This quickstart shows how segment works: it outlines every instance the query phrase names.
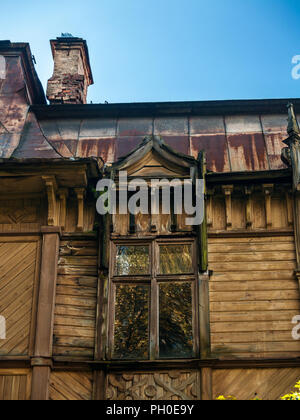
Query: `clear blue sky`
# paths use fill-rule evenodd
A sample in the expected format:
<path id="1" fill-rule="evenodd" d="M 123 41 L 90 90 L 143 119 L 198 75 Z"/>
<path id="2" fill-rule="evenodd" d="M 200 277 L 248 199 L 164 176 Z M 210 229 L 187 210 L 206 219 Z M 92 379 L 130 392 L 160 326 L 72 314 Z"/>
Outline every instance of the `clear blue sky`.
<path id="1" fill-rule="evenodd" d="M 116 102 L 203 100 L 300 97 L 300 80 L 295 80 L 291 77 L 292 57 L 300 54 L 300 0 L 294 0 L 50 0 L 15 0 L 1 4 L 0 39 L 29 42 L 37 61 L 37 70 L 44 86 L 52 73 L 53 65 L 49 43 L 49 39 L 58 37 L 63 31 L 87 39 L 95 83 L 89 92 L 89 101 L 96 103 L 107 101 L 111 103 Z"/>

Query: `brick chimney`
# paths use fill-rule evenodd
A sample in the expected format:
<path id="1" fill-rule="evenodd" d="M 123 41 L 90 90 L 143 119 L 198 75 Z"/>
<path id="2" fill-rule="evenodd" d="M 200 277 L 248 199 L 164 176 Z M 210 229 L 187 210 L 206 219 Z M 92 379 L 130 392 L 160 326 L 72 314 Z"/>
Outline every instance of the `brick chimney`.
<path id="1" fill-rule="evenodd" d="M 52 78 L 48 79 L 47 93 L 47 97 L 51 104 L 86 104 L 88 87 L 93 84 L 93 78 L 90 65 L 88 49 L 86 41 L 80 38 L 76 38 L 68 35 L 50 41 L 54 62 L 54 72 Z"/>

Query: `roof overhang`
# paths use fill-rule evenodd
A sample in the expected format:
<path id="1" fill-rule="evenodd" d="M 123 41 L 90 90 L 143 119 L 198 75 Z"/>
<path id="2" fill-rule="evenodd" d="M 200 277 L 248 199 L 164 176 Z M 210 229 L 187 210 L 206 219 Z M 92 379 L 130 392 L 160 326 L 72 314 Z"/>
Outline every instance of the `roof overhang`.
<path id="1" fill-rule="evenodd" d="M 118 118 L 122 117 L 131 118 L 141 117 L 192 116 L 236 115 L 252 115 L 283 114 L 287 114 L 287 104 L 293 102 L 295 107 L 300 108 L 300 98 L 290 99 L 245 100 L 215 101 L 179 102 L 120 103 L 112 104 L 58 105 L 36 105 L 31 108 L 39 120 L 40 119 L 75 118 Z"/>

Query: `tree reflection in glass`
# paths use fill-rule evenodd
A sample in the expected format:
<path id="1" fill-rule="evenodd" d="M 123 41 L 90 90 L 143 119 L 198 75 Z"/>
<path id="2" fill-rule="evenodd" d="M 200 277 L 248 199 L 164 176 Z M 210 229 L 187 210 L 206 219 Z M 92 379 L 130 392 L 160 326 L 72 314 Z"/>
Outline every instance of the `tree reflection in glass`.
<path id="1" fill-rule="evenodd" d="M 160 274 L 166 275 L 171 274 L 189 274 L 193 273 L 192 256 L 192 245 L 160 245 Z"/>
<path id="2" fill-rule="evenodd" d="M 122 285 L 118 285 L 116 288 L 115 337 L 114 352 L 114 358 L 125 359 L 148 359 L 149 351 L 149 287 L 145 285 L 138 286 Z"/>
<path id="3" fill-rule="evenodd" d="M 163 358 L 190 358 L 194 357 L 193 344 L 192 311 L 192 294 L 191 283 L 167 283 L 165 284 L 160 284 L 159 302 L 160 300 L 159 333 L 160 357 Z"/>
<path id="4" fill-rule="evenodd" d="M 149 274 L 150 263 L 149 256 L 149 246 L 121 246 L 117 246 L 116 264 L 115 271 L 115 275 L 119 276 L 140 275 L 145 275 Z"/>

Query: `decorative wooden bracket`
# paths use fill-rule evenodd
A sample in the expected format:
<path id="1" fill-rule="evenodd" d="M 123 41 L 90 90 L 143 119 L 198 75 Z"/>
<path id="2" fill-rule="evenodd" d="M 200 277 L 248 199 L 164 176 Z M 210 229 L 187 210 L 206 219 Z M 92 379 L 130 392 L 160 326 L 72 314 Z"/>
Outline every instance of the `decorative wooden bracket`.
<path id="1" fill-rule="evenodd" d="M 234 186 L 232 185 L 228 185 L 226 186 L 222 186 L 223 192 L 225 196 L 226 212 L 226 224 L 227 230 L 231 230 L 232 228 L 232 195 L 234 188 Z"/>
<path id="2" fill-rule="evenodd" d="M 85 189 L 83 188 L 75 188 L 74 190 L 76 194 L 77 198 L 78 208 L 77 227 L 77 231 L 83 231 L 84 225 L 84 203 Z"/>
<path id="3" fill-rule="evenodd" d="M 48 200 L 48 226 L 58 226 L 59 220 L 58 221 L 59 217 L 58 205 L 56 197 L 57 189 L 57 184 L 56 180 L 54 176 L 42 176 L 46 189 Z"/>
<path id="4" fill-rule="evenodd" d="M 65 231 L 66 223 L 67 205 L 67 201 L 68 193 L 69 193 L 67 188 L 62 188 L 58 190 L 58 194 L 60 202 L 60 225 L 63 231 L 64 229 Z"/>
<path id="5" fill-rule="evenodd" d="M 245 187 L 246 203 L 246 227 L 247 229 L 251 229 L 253 225 L 253 205 L 252 198 L 253 190 L 254 190 L 253 186 L 247 186 Z"/>
<path id="6" fill-rule="evenodd" d="M 271 229 L 273 224 L 272 221 L 272 196 L 274 189 L 274 184 L 263 184 L 263 190 L 265 197 L 265 203 L 266 217 L 266 221 L 267 229 Z"/>

